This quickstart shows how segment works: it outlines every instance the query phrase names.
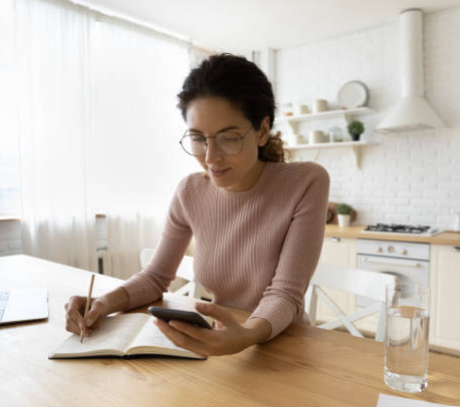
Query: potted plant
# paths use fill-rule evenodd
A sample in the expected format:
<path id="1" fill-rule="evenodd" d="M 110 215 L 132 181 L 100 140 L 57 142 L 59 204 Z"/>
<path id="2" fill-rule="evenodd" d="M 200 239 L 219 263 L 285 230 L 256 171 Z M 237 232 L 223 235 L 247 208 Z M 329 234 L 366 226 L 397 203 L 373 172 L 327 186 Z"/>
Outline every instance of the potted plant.
<path id="1" fill-rule="evenodd" d="M 350 216 L 353 211 L 353 208 L 349 205 L 345 203 L 342 203 L 337 206 L 336 212 L 337 210 L 338 219 L 338 223 L 340 227 L 344 227 L 349 226 L 350 222 Z"/>
<path id="2" fill-rule="evenodd" d="M 356 120 L 352 120 L 347 126 L 349 134 L 351 135 L 353 141 L 359 141 L 361 135 L 364 131 L 364 124 L 360 121 Z"/>

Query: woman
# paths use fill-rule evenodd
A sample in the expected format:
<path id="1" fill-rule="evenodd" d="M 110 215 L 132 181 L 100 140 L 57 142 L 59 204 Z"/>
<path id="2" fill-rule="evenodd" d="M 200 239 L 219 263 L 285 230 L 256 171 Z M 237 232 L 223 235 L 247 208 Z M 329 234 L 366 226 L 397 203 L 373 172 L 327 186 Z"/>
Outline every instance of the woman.
<path id="1" fill-rule="evenodd" d="M 86 298 L 73 296 L 67 305 L 67 330 L 79 334 L 82 330 L 88 335 L 106 315 L 116 311 L 131 309 L 158 300 L 173 278 L 193 235 L 196 241 L 194 267 L 196 280 L 214 295 L 214 304 L 196 304 L 196 310 L 217 320 L 217 328 L 212 331 L 176 321 L 166 322 L 159 320 L 155 322 L 165 335 L 177 345 L 203 356 L 236 353 L 251 345 L 271 339 L 304 314 L 304 295 L 319 258 L 324 234 L 329 186 L 328 173 L 315 163 L 285 163 L 282 142 L 279 137 L 270 134 L 274 119 L 275 103 L 271 85 L 262 71 L 243 57 L 224 54 L 210 57 L 190 72 L 179 95 L 179 106 L 188 128 L 180 141 L 185 152 L 196 157 L 205 172 L 192 174 L 181 181 L 172 201 L 163 235 L 152 261 L 148 267 L 125 282 L 123 286 L 93 301 L 86 323 L 81 315 Z M 248 310 L 252 315 L 242 324 L 236 321 L 229 312 L 219 305 Z"/>

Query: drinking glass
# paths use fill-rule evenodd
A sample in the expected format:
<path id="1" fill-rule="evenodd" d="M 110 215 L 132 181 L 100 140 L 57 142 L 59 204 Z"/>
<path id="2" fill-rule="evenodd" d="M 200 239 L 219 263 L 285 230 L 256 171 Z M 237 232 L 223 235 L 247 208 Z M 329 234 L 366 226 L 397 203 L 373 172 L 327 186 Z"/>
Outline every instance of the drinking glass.
<path id="1" fill-rule="evenodd" d="M 423 391 L 427 387 L 429 346 L 429 289 L 418 283 L 399 282 L 386 286 L 386 324 L 384 379 L 386 384 L 393 389 L 411 393 Z"/>

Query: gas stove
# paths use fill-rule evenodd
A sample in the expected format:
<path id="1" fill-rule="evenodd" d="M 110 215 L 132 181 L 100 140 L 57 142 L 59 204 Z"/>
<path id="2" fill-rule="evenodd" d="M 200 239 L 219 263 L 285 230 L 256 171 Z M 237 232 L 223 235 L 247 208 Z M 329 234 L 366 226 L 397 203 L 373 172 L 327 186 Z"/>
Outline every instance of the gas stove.
<path id="1" fill-rule="evenodd" d="M 422 226 L 420 225 L 416 226 L 410 225 L 392 224 L 388 224 L 378 223 L 375 225 L 369 225 L 361 232 L 366 233 L 385 233 L 401 235 L 405 235 L 429 237 L 436 235 L 444 231 L 438 228 L 433 228 L 429 226 Z"/>

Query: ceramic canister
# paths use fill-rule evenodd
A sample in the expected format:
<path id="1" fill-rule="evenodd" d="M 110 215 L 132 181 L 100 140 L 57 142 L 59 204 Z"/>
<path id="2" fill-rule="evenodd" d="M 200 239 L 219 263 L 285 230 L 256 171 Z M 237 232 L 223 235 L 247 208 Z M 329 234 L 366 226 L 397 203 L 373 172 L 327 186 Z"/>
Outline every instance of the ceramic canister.
<path id="1" fill-rule="evenodd" d="M 314 113 L 323 112 L 328 110 L 328 103 L 326 100 L 322 99 L 317 99 L 313 104 L 313 111 Z"/>
<path id="2" fill-rule="evenodd" d="M 322 143 L 325 142 L 325 137 L 326 139 L 325 133 L 322 131 L 316 130 L 309 132 L 309 143 L 312 144 Z"/>

